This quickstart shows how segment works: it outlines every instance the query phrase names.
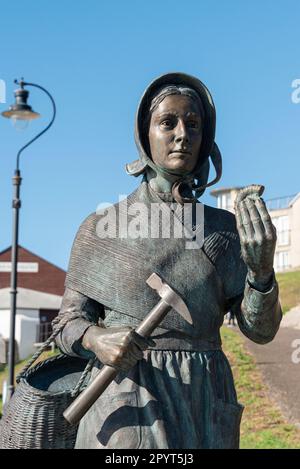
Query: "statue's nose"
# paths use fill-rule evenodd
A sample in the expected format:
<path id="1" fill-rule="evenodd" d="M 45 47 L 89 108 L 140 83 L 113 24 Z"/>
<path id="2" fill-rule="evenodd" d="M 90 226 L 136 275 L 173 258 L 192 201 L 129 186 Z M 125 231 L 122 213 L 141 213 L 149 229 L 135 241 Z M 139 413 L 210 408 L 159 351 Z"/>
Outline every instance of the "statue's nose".
<path id="1" fill-rule="evenodd" d="M 186 127 L 183 123 L 179 123 L 176 129 L 176 131 L 175 142 L 178 143 L 187 144 L 189 141 L 189 139 Z"/>

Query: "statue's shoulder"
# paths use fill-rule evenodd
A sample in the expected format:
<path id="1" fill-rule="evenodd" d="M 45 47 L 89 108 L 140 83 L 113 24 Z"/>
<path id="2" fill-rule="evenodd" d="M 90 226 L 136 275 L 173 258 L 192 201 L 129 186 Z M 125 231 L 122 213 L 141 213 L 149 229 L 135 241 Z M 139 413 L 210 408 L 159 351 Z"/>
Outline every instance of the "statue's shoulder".
<path id="1" fill-rule="evenodd" d="M 82 232 L 91 230 L 96 225 L 98 217 L 97 216 L 97 212 L 92 212 L 82 221 L 79 227 L 78 232 Z"/>
<path id="2" fill-rule="evenodd" d="M 119 212 L 124 212 L 129 205 L 138 200 L 138 189 L 125 197 L 114 203 L 103 203 L 98 205 L 95 211 L 89 214 L 82 222 L 79 227 L 78 231 L 78 235 L 87 234 L 89 233 L 93 235 L 96 233 L 97 228 L 97 224 L 102 220 L 102 222 L 108 224 L 112 227 L 118 223 Z"/>

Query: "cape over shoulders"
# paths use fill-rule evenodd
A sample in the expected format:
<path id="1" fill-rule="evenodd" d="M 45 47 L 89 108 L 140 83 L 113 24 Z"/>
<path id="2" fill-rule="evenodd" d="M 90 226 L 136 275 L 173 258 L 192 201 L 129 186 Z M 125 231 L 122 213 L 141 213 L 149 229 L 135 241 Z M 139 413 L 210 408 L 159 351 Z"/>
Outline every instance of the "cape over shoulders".
<path id="1" fill-rule="evenodd" d="M 209 206 L 209 205 L 204 204 L 204 235 L 205 239 L 217 233 L 221 236 L 226 236 L 233 239 L 239 238 L 236 226 L 236 218 L 234 214 L 226 210 Z M 91 213 L 84 219 L 79 228 L 79 230 L 93 230 L 102 216 L 104 215 L 108 217 L 111 215 L 115 215 L 118 211 L 120 206 L 120 202 L 117 202 L 109 206 L 104 210 L 98 213 L 97 211 Z M 132 201 L 136 203 L 135 192 L 129 195 L 128 198 L 129 203 Z"/>

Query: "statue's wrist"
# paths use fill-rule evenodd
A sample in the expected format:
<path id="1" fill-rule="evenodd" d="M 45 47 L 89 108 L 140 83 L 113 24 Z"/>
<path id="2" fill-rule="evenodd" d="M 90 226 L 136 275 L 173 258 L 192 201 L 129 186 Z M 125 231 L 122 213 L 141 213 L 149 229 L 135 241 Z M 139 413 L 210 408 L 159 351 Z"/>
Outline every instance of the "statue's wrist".
<path id="1" fill-rule="evenodd" d="M 268 272 L 261 273 L 257 273 L 250 270 L 249 269 L 247 276 L 248 283 L 249 283 L 251 287 L 262 292 L 265 292 L 271 289 L 273 283 L 274 277 L 274 272 L 273 270 Z"/>
<path id="2" fill-rule="evenodd" d="M 96 340 L 95 339 L 101 335 L 101 327 L 93 325 L 86 330 L 86 331 L 82 339 L 82 345 L 86 350 L 94 352 Z"/>

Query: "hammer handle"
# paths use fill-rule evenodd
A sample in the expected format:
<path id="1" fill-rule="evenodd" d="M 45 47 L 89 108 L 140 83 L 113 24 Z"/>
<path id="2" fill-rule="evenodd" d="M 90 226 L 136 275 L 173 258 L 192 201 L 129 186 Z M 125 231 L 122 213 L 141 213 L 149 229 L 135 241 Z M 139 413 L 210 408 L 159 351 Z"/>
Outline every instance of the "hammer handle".
<path id="1" fill-rule="evenodd" d="M 93 404 L 96 401 L 118 374 L 117 370 L 111 366 L 105 365 L 97 375 L 93 381 L 87 387 L 73 402 L 65 411 L 63 414 L 64 418 L 71 424 L 77 424 Z M 149 337 L 153 331 L 161 322 L 171 308 L 162 298 L 157 305 L 153 308 L 135 330 L 136 333 L 145 338 Z"/>
<path id="2" fill-rule="evenodd" d="M 155 329 L 159 325 L 170 310 L 171 306 L 162 299 L 161 299 L 153 309 L 152 309 L 135 330 L 136 333 L 145 338 L 149 337 Z"/>

